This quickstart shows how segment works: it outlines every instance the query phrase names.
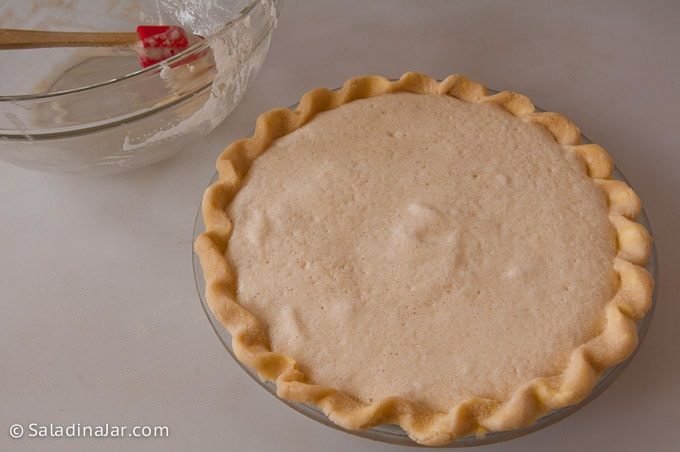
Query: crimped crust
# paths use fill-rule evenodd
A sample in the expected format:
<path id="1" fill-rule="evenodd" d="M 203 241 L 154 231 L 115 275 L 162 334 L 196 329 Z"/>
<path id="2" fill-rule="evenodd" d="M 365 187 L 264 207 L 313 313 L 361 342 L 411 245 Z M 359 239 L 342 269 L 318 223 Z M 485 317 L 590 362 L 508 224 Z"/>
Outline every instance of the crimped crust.
<path id="1" fill-rule="evenodd" d="M 635 221 L 641 210 L 640 200 L 631 188 L 623 182 L 611 179 L 612 160 L 603 148 L 594 144 L 580 144 L 580 131 L 575 125 L 558 113 L 536 113 L 530 100 L 521 94 L 504 92 L 488 96 L 485 87 L 460 75 L 451 75 L 441 82 L 411 71 L 395 82 L 375 75 L 349 79 L 340 90 L 315 89 L 305 94 L 295 110 L 275 109 L 261 115 L 257 120 L 255 132 L 251 138 L 235 141 L 227 147 L 217 161 L 219 179 L 205 191 L 202 207 L 206 231 L 196 239 L 195 248 L 205 274 L 207 301 L 213 313 L 231 334 L 234 352 L 239 360 L 255 370 L 261 378 L 276 382 L 278 396 L 289 400 L 316 405 L 337 424 L 348 429 L 365 429 L 381 424 L 399 424 L 413 440 L 425 445 L 442 445 L 465 435 L 520 428 L 531 424 L 547 412 L 578 402 L 588 395 L 605 369 L 626 359 L 635 349 L 637 342 L 636 323 L 651 306 L 653 279 L 643 267 L 649 259 L 651 239 L 645 228 Z M 392 92 L 450 95 L 468 103 L 494 103 L 524 121 L 542 124 L 562 147 L 575 150 L 584 162 L 584 170 L 605 193 L 609 204 L 609 218 L 617 233 L 618 254 L 612 264 L 620 282 L 616 294 L 606 306 L 603 330 L 596 336 L 574 349 L 561 374 L 536 378 L 519 387 L 508 400 L 474 398 L 458 404 L 446 412 L 437 412 L 402 397 L 389 397 L 370 404 L 364 404 L 334 388 L 308 383 L 293 357 L 271 351 L 266 328 L 256 317 L 237 302 L 235 276 L 225 257 L 233 225 L 226 211 L 254 159 L 267 150 L 272 142 L 311 121 L 318 113 L 336 108 L 353 100 L 376 96 Z"/>

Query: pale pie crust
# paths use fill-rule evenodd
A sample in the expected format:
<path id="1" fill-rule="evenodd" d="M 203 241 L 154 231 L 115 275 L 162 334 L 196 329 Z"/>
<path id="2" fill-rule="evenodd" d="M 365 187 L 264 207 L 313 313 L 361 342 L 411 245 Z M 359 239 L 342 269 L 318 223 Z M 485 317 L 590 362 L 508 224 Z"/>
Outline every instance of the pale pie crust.
<path id="1" fill-rule="evenodd" d="M 205 271 L 208 304 L 232 335 L 236 355 L 265 378 L 276 381 L 280 397 L 319 405 L 336 423 L 347 428 L 366 428 L 379 423 L 398 423 L 420 444 L 438 445 L 469 433 L 517 428 L 531 423 L 541 414 L 585 398 L 604 369 L 628 357 L 636 343 L 635 323 L 650 305 L 652 280 L 642 267 L 649 255 L 650 239 L 645 229 L 633 221 L 640 209 L 639 199 L 624 183 L 610 180 L 611 159 L 599 145 L 578 145 L 579 129 L 556 113 L 536 113 L 526 97 L 507 92 L 487 97 L 482 86 L 456 75 L 440 83 L 411 72 L 395 83 L 378 77 L 357 77 L 338 91 L 316 90 L 306 95 L 296 111 L 278 109 L 260 116 L 254 137 L 231 144 L 217 163 L 221 179 L 206 191 L 203 208 L 207 230 L 195 243 Z"/>

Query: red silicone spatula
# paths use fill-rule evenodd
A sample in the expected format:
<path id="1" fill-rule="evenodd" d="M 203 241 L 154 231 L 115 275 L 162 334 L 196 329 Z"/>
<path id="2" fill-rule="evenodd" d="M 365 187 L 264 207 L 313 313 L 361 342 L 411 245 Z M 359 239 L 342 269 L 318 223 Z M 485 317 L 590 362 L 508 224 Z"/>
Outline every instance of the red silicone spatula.
<path id="1" fill-rule="evenodd" d="M 186 33 L 180 26 L 158 25 L 142 25 L 137 27 L 136 32 L 75 32 L 5 29 L 0 29 L 0 50 L 7 49 L 20 49 L 58 47 L 89 47 L 112 46 L 131 46 L 138 53 L 140 65 L 146 67 L 162 61 L 182 51 L 202 39 L 198 36 Z"/>

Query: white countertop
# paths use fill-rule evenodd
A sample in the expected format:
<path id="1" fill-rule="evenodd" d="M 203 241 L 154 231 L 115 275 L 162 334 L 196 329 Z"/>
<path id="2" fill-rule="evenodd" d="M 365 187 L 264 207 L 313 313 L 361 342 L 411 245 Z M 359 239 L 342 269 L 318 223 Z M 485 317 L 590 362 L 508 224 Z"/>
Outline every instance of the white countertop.
<path id="1" fill-rule="evenodd" d="M 212 175 L 215 158 L 229 141 L 247 135 L 258 113 L 273 107 L 291 105 L 307 90 L 318 86 L 335 87 L 350 76 L 371 73 L 395 77 L 410 69 L 441 77 L 458 71 L 495 88 L 522 91 L 543 108 L 561 112 L 578 124 L 589 138 L 607 148 L 642 199 L 654 230 L 661 274 L 657 309 L 647 338 L 633 362 L 614 385 L 588 406 L 556 425 L 508 443 L 482 447 L 478 451 L 571 450 L 672 450 L 678 446 L 676 421 L 680 416 L 680 302 L 680 132 L 680 3 L 670 1 L 644 2 L 358 1 L 285 2 L 269 56 L 256 82 L 231 116 L 204 140 L 172 159 L 129 174 L 97 178 L 45 175 L 0 163 L 0 362 L 0 449 L 107 449 L 277 451 L 310 450 L 341 451 L 352 450 L 385 451 L 395 448 L 338 432 L 296 413 L 263 390 L 233 362 L 213 332 L 198 301 L 191 266 L 192 227 L 201 194 Z M 63 424 L 167 425 L 171 437 L 152 439 L 9 439 L 10 424 Z"/>

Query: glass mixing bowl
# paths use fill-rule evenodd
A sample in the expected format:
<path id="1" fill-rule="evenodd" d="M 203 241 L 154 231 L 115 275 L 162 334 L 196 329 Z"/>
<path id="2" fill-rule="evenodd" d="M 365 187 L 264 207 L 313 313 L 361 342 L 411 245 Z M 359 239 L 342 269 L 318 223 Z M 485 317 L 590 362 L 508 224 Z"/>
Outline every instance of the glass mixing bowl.
<path id="1" fill-rule="evenodd" d="M 262 64 L 267 53 L 280 8 L 280 0 L 189 0 L 185 1 L 157 0 L 45 2 L 12 0 L 0 5 L 0 27 L 76 31 L 134 31 L 137 24 L 179 24 L 187 31 L 206 38 L 199 43 L 159 64 L 139 70 L 136 53 L 130 48 L 46 49 L 1 51 L 0 59 L 0 159 L 19 166 L 46 172 L 63 172 L 87 174 L 110 174 L 143 166 L 166 158 L 186 148 L 213 129 L 235 108 Z"/>
<path id="2" fill-rule="evenodd" d="M 254 380 L 275 397 L 298 412 L 325 425 L 353 435 L 391 444 L 421 447 L 425 447 L 413 441 L 398 425 L 381 425 L 365 430 L 347 430 L 332 422 L 321 410 L 314 406 L 282 399 L 276 395 L 276 386 L 274 382 L 261 380 L 257 373 L 239 361 L 234 354 L 231 335 L 215 317 L 208 305 L 205 296 L 205 282 L 199 258 L 192 252 L 192 262 L 195 282 L 201 305 L 213 329 L 222 343 L 236 363 Z M 619 376 L 631 361 L 644 340 L 651 321 L 657 300 L 657 292 L 655 283 L 652 304 L 646 315 L 637 323 L 638 341 L 636 350 L 623 362 L 606 370 L 588 397 L 580 402 L 548 413 L 542 417 L 535 423 L 525 428 L 498 432 L 489 432 L 484 436 L 468 436 L 459 438 L 442 447 L 465 447 L 496 443 L 514 439 L 547 427 L 563 419 L 577 411 L 603 393 Z M 195 221 L 192 244 L 200 234 L 205 231 L 200 201 Z M 656 283 L 657 277 L 657 255 L 653 239 L 652 242 L 652 254 L 647 269 Z M 652 234 L 650 223 L 643 208 L 638 221 Z M 614 179 L 627 181 L 621 172 L 615 167 L 613 174 Z M 592 143 L 585 136 L 581 135 L 582 143 Z M 215 172 L 208 185 L 216 181 L 218 176 Z M 498 91 L 489 89 L 490 95 Z M 537 107 L 536 111 L 545 111 Z M 293 109 L 298 105 L 294 105 L 289 108 Z"/>

